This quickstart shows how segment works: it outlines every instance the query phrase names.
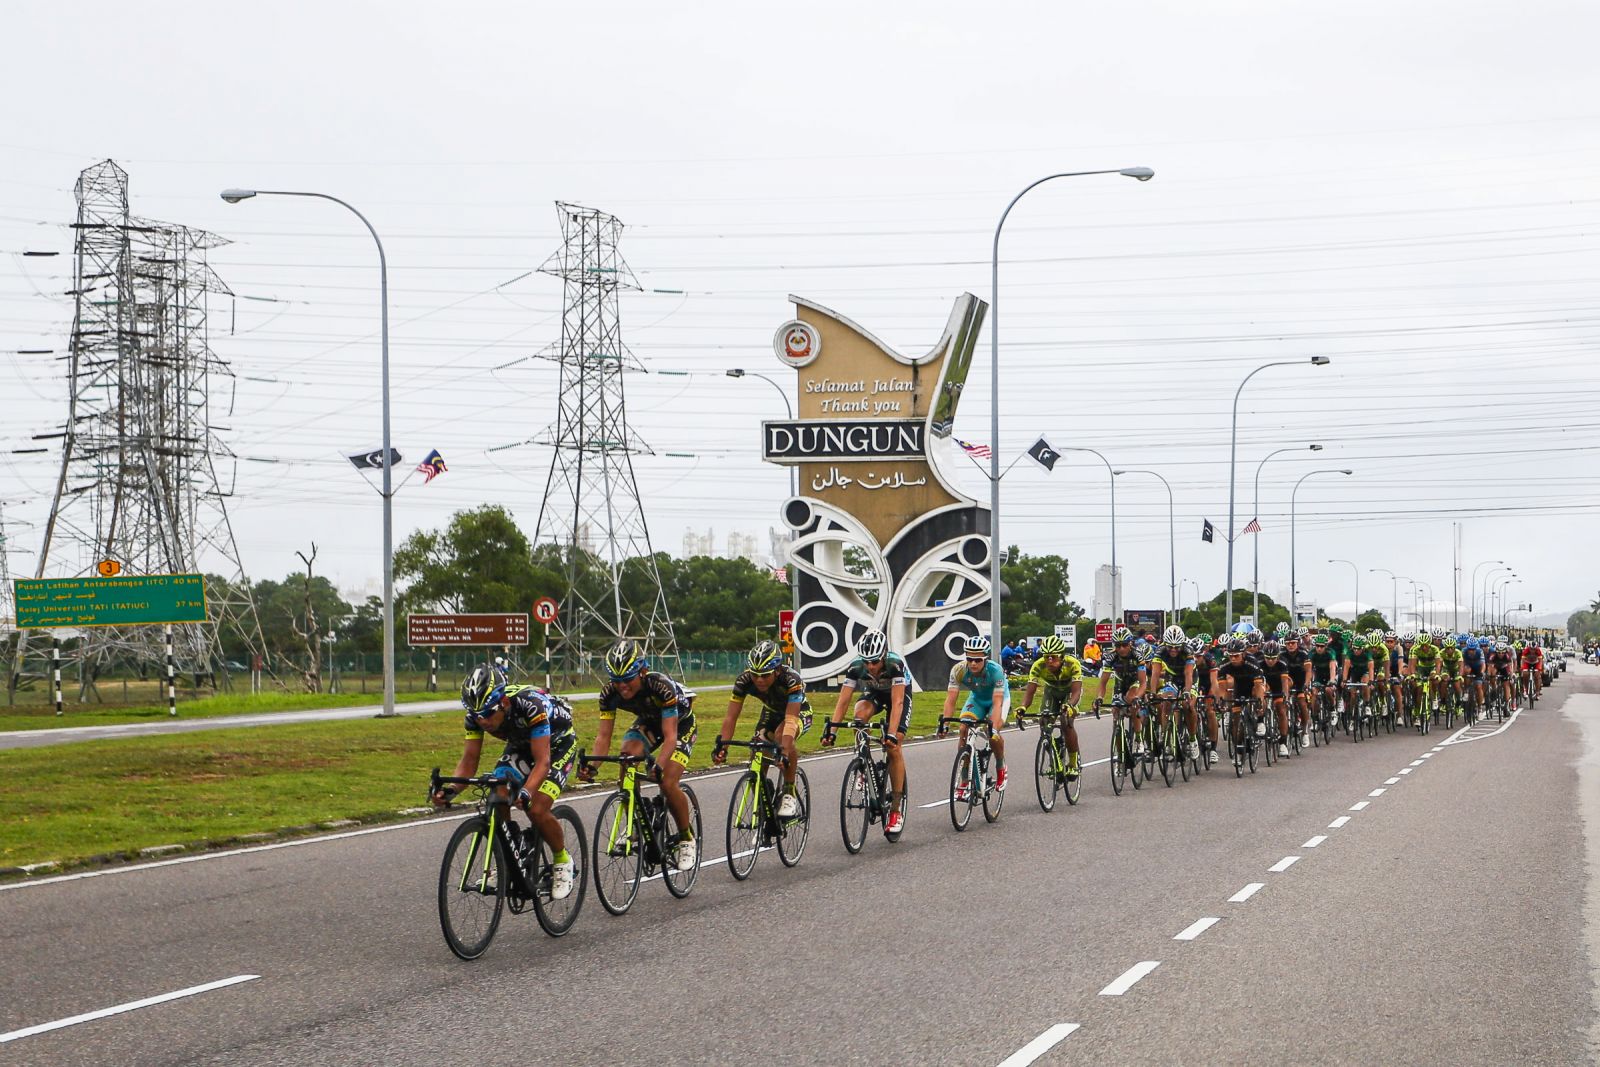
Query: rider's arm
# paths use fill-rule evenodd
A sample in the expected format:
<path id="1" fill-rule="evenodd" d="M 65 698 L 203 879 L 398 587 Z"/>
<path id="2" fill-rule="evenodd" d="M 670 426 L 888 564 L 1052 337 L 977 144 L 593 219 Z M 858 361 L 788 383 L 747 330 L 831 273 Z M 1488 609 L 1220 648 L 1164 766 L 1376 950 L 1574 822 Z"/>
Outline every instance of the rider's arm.
<path id="1" fill-rule="evenodd" d="M 960 691 L 958 685 L 952 684 L 947 689 L 946 698 L 941 715 L 943 717 L 950 717 L 955 705 L 958 695 Z"/>
<path id="2" fill-rule="evenodd" d="M 483 743 L 482 734 L 475 737 L 469 735 L 465 741 L 462 755 L 453 773 L 452 777 L 465 778 L 475 776 L 480 762 Z M 451 786 L 443 786 L 439 792 L 445 799 L 456 794 L 460 787 Z"/>
<path id="3" fill-rule="evenodd" d="M 614 726 L 614 718 L 602 717 L 597 727 L 592 755 L 602 757 L 608 755 Z"/>
<path id="4" fill-rule="evenodd" d="M 551 739 L 549 733 L 529 738 L 528 746 L 532 761 L 532 765 L 520 792 L 531 798 L 545 781 L 551 768 Z"/>
<path id="5" fill-rule="evenodd" d="M 1038 688 L 1038 682 L 1030 675 L 1029 679 L 1025 688 L 1023 700 L 1019 713 L 1025 713 L 1031 706 L 1033 700 Z"/>
<path id="6" fill-rule="evenodd" d="M 900 723 L 908 698 L 908 687 L 904 678 L 897 678 L 891 685 L 891 695 L 890 704 L 892 720 L 891 726 Z"/>
<path id="7" fill-rule="evenodd" d="M 830 722 L 837 723 L 842 721 L 845 709 L 855 688 L 853 681 L 847 678 L 841 686 L 835 708 Z"/>
<path id="8" fill-rule="evenodd" d="M 724 739 L 731 738 L 740 716 L 742 712 L 743 698 L 735 697 L 730 702 L 719 736 Z"/>

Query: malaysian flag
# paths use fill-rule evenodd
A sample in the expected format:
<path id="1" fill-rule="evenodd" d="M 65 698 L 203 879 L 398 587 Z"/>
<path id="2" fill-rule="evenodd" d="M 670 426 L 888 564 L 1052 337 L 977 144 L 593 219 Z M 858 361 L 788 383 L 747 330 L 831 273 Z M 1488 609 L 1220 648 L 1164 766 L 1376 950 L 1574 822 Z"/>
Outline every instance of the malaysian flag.
<path id="1" fill-rule="evenodd" d="M 429 452 L 427 456 L 418 466 L 416 470 L 424 475 L 425 485 L 435 477 L 447 471 L 447 468 L 438 450 L 434 449 Z"/>
<path id="2" fill-rule="evenodd" d="M 1241 530 L 1241 535 L 1254 534 L 1259 534 L 1262 530 L 1257 518 L 1253 517 L 1249 524 Z"/>
<path id="3" fill-rule="evenodd" d="M 976 458 L 985 459 L 990 458 L 992 454 L 990 446 L 974 444 L 960 439 L 956 439 L 956 443 L 966 452 Z"/>
<path id="4" fill-rule="evenodd" d="M 771 578 L 776 582 L 786 584 L 788 583 L 788 575 L 787 568 L 782 566 L 771 568 Z"/>

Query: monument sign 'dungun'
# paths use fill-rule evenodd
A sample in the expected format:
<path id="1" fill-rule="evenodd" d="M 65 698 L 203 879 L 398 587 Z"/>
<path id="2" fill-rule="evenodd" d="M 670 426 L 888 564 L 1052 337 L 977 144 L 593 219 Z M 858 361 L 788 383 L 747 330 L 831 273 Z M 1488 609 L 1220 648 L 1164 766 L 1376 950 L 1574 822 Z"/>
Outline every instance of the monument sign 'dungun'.
<path id="1" fill-rule="evenodd" d="M 940 686 L 966 635 L 986 631 L 989 618 L 989 510 L 961 494 L 939 468 L 940 455 L 961 455 L 948 440 L 987 304 L 968 293 L 957 300 L 943 335 L 926 355 L 909 357 L 896 352 L 856 324 L 826 308 L 792 295 L 797 317 L 779 328 L 774 344 L 779 359 L 798 373 L 798 420 L 763 422 L 763 459 L 798 467 L 799 495 L 783 503 L 783 520 L 797 534 L 790 551 L 791 573 L 799 583 L 800 607 L 793 627 L 801 672 L 808 683 L 830 679 L 851 662 L 855 641 L 870 628 L 886 631 L 891 650 L 905 656 L 920 683 Z"/>

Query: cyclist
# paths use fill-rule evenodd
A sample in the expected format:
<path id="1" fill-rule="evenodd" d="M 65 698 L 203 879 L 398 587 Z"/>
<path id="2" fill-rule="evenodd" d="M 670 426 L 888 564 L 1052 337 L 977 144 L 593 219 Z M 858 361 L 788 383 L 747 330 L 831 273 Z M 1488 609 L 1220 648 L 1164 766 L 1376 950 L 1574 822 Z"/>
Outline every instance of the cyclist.
<path id="1" fill-rule="evenodd" d="M 1440 672 L 1443 678 L 1446 691 L 1453 693 L 1458 706 L 1462 699 L 1462 666 L 1464 658 L 1461 646 L 1464 642 L 1464 635 L 1454 640 L 1447 638 L 1440 647 Z"/>
<path id="2" fill-rule="evenodd" d="M 1462 668 L 1476 694 L 1478 711 L 1481 712 L 1485 696 L 1485 675 L 1486 657 L 1478 636 L 1469 636 L 1462 654 Z"/>
<path id="3" fill-rule="evenodd" d="M 1195 675 L 1197 664 L 1188 647 L 1185 633 L 1179 625 L 1171 625 L 1163 633 L 1161 645 L 1154 655 L 1151 668 L 1150 692 L 1159 692 L 1166 683 L 1179 689 L 1183 700 L 1194 751 L 1180 754 L 1181 757 L 1198 758 L 1198 740 L 1199 735 L 1196 702 Z M 1164 711 L 1160 711 L 1161 720 L 1158 725 L 1165 731 Z"/>
<path id="4" fill-rule="evenodd" d="M 1040 646 L 1040 655 L 1031 666 L 1018 715 L 1019 719 L 1028 713 L 1037 691 L 1043 687 L 1041 716 L 1058 715 L 1069 756 L 1067 777 L 1075 780 L 1079 775 L 1079 745 L 1075 724 L 1082 688 L 1082 673 L 1080 663 L 1067 652 L 1065 643 L 1061 637 L 1052 635 L 1043 639 Z"/>
<path id="5" fill-rule="evenodd" d="M 799 815 L 799 803 L 795 790 L 798 756 L 796 738 L 809 726 L 810 714 L 804 682 L 796 671 L 784 663 L 779 647 L 771 640 L 762 640 L 749 652 L 746 669 L 735 678 L 729 706 L 712 755 L 713 764 L 722 765 L 728 756 L 722 740 L 732 737 L 743 708 L 744 699 L 753 693 L 762 705 L 755 732 L 765 740 L 777 742 L 784 753 L 783 776 L 785 785 L 778 812 L 783 819 Z"/>
<path id="6" fill-rule="evenodd" d="M 1438 668 L 1440 658 L 1439 649 L 1434 645 L 1432 635 L 1424 629 L 1417 636 L 1412 648 L 1408 665 L 1408 677 L 1420 679 L 1423 685 L 1421 701 L 1416 711 L 1416 716 L 1432 716 L 1436 707 L 1435 695 L 1432 684 L 1432 679 Z"/>
<path id="7" fill-rule="evenodd" d="M 1310 655 L 1304 645 L 1302 634 L 1296 630 L 1289 630 L 1283 639 L 1281 659 L 1288 670 L 1293 704 L 1298 713 L 1297 717 L 1303 741 L 1308 742 L 1311 728 L 1310 719 L 1309 685 L 1311 677 Z"/>
<path id="8" fill-rule="evenodd" d="M 1116 721 L 1123 713 L 1132 716 L 1131 731 L 1134 740 L 1133 755 L 1143 754 L 1143 716 L 1138 700 L 1148 673 L 1146 667 L 1134 651 L 1132 633 L 1127 627 L 1119 626 L 1113 632 L 1113 650 L 1104 660 L 1100 677 L 1096 710 L 1103 704 L 1109 684 L 1114 677 L 1117 682 L 1117 695 L 1122 698 L 1125 708 L 1123 712 L 1114 711 L 1113 729 Z"/>
<path id="9" fill-rule="evenodd" d="M 1523 647 L 1520 654 L 1520 667 L 1524 674 L 1531 673 L 1532 701 L 1536 701 L 1542 694 L 1542 680 L 1544 663 L 1543 650 L 1537 643 L 1530 640 Z"/>
<path id="10" fill-rule="evenodd" d="M 1325 633 L 1319 633 L 1313 639 L 1313 650 L 1310 655 L 1310 662 L 1313 686 L 1333 687 L 1336 694 L 1343 680 L 1342 662 L 1333 651 L 1331 637 Z"/>
<path id="11" fill-rule="evenodd" d="M 1488 668 L 1490 674 L 1502 688 L 1507 710 L 1515 709 L 1517 705 L 1516 690 L 1516 658 L 1508 643 L 1502 639 L 1493 643 L 1493 649 L 1488 658 Z"/>
<path id="12" fill-rule="evenodd" d="M 1292 697 L 1293 673 L 1290 666 L 1282 657 L 1282 649 L 1277 639 L 1263 643 L 1261 671 L 1276 714 L 1279 741 L 1279 757 L 1288 757 L 1288 716 L 1287 707 Z"/>
<path id="13" fill-rule="evenodd" d="M 961 720 L 960 743 L 966 745 L 970 725 L 986 718 L 993 727 L 991 742 L 997 769 L 996 790 L 1003 791 L 1007 780 L 1002 732 L 1009 710 L 1010 694 L 1007 679 L 999 664 L 989 659 L 991 645 L 987 637 L 975 635 L 965 639 L 963 660 L 955 664 L 951 670 L 942 717 L 950 717 L 958 696 L 964 688 L 968 694 L 960 715 Z M 968 782 L 958 782 L 956 801 L 964 800 Z"/>
<path id="14" fill-rule="evenodd" d="M 902 748 L 909 724 L 913 678 L 903 658 L 887 650 L 887 634 L 873 629 L 862 635 L 855 649 L 857 656 L 845 670 L 836 706 L 820 740 L 821 747 L 832 747 L 835 742 L 835 732 L 854 693 L 860 692 L 854 702 L 854 718 L 859 721 L 869 720 L 877 714 L 887 713 L 884 735 L 884 746 L 890 781 L 890 814 L 885 825 L 885 834 L 898 834 L 902 831 L 901 799 L 905 786 L 905 766 Z"/>
<path id="15" fill-rule="evenodd" d="M 539 836 L 550 845 L 553 858 L 551 896 L 558 901 L 570 895 L 574 886 L 574 864 L 566 845 L 560 822 L 552 816 L 552 807 L 565 785 L 576 758 L 578 741 L 571 708 L 562 698 L 538 687 L 507 684 L 505 671 L 492 663 L 474 668 L 461 685 L 461 701 L 466 712 L 464 749 L 453 776 L 475 777 L 480 762 L 485 732 L 506 744 L 492 775 L 504 783 L 496 788 L 496 796 L 522 807 Z M 443 806 L 461 788 L 445 786 L 433 795 L 435 805 Z M 515 825 L 508 820 L 514 841 L 520 841 Z"/>
<path id="16" fill-rule="evenodd" d="M 1218 763 L 1217 743 L 1218 737 L 1216 712 L 1213 697 L 1213 679 L 1217 664 L 1211 635 L 1201 634 L 1190 640 L 1188 647 L 1195 660 L 1195 672 L 1199 703 L 1204 706 L 1206 722 L 1206 737 L 1208 749 L 1208 763 Z"/>
<path id="17" fill-rule="evenodd" d="M 661 793 L 679 831 L 674 843 L 675 861 L 678 871 L 694 870 L 698 857 L 698 842 L 694 839 L 688 800 L 679 783 L 691 757 L 697 734 L 693 708 L 695 694 L 664 673 L 649 670 L 649 662 L 636 642 L 624 638 L 607 651 L 604 661 L 605 679 L 599 693 L 599 720 L 593 754 L 604 758 L 609 752 L 617 712 L 624 711 L 635 717 L 625 734 L 619 752 L 625 756 L 640 756 L 660 750 L 671 755 L 657 764 Z M 592 767 L 579 775 L 592 782 L 595 773 Z"/>
<path id="18" fill-rule="evenodd" d="M 1247 655 L 1245 638 L 1235 636 L 1228 643 L 1226 661 L 1216 669 L 1216 687 L 1228 700 L 1253 698 L 1264 703 L 1267 695 L 1264 673 Z M 1230 716 L 1232 737 L 1235 743 L 1236 763 L 1238 747 L 1243 744 L 1243 716 L 1235 709 Z M 1264 721 L 1258 724 L 1257 735 L 1266 733 Z"/>
<path id="19" fill-rule="evenodd" d="M 1384 633 L 1383 641 L 1387 655 L 1387 674 L 1391 699 L 1396 712 L 1397 725 L 1404 726 L 1406 722 L 1406 705 L 1404 687 L 1404 675 L 1407 655 L 1400 645 L 1399 634 L 1393 630 L 1389 630 Z"/>

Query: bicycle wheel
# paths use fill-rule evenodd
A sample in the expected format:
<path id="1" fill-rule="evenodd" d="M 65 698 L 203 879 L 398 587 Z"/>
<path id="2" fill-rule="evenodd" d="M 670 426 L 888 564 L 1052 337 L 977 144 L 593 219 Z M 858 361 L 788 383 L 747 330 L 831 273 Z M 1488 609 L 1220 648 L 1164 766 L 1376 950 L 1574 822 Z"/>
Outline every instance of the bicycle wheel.
<path id="1" fill-rule="evenodd" d="M 1070 805 L 1075 806 L 1081 798 L 1083 776 L 1081 766 L 1076 777 L 1066 777 L 1065 770 L 1069 767 L 1072 756 L 1067 750 L 1063 739 L 1059 752 L 1059 756 L 1063 768 L 1062 789 Z"/>
<path id="2" fill-rule="evenodd" d="M 799 767 L 796 774 L 794 794 L 800 808 L 796 815 L 780 819 L 780 834 L 776 842 L 780 859 L 785 866 L 793 867 L 799 863 L 805 849 L 809 834 L 809 783 L 804 767 Z"/>
<path id="3" fill-rule="evenodd" d="M 1109 767 L 1114 795 L 1121 795 L 1127 774 L 1127 764 L 1125 748 L 1125 735 L 1120 722 L 1113 724 L 1108 765 Z"/>
<path id="4" fill-rule="evenodd" d="M 1190 780 L 1191 774 L 1190 746 L 1192 740 L 1186 726 L 1178 733 L 1176 740 L 1177 751 L 1175 756 L 1182 778 L 1186 782 Z M 1194 767 L 1194 773 L 1198 775 L 1198 763 Z"/>
<path id="5" fill-rule="evenodd" d="M 976 781 L 968 781 L 964 797 L 960 795 L 960 788 L 963 777 L 967 772 L 970 763 L 974 762 L 970 757 L 971 748 L 963 746 L 958 749 L 952 764 L 950 787 L 950 812 L 952 823 L 957 831 L 963 831 L 971 820 L 973 801 L 982 784 Z"/>
<path id="6" fill-rule="evenodd" d="M 553 808 L 551 814 L 561 825 L 565 848 L 574 867 L 574 882 L 569 895 L 557 901 L 551 894 L 555 850 L 541 838 L 535 856 L 533 882 L 534 894 L 533 903 L 537 921 L 549 936 L 559 937 L 568 932 L 578 917 L 588 885 L 588 856 L 584 828 L 575 810 L 564 804 Z"/>
<path id="7" fill-rule="evenodd" d="M 1055 758 L 1053 749 L 1054 733 L 1051 728 L 1042 728 L 1036 745 L 1035 766 L 1035 780 L 1037 796 L 1042 810 L 1048 812 L 1054 809 L 1060 789 L 1060 783 L 1056 775 Z"/>
<path id="8" fill-rule="evenodd" d="M 770 794 L 771 785 L 753 771 L 747 770 L 739 778 L 731 795 L 726 826 L 726 856 L 730 871 L 736 880 L 744 880 L 750 875 L 759 857 L 763 825 L 766 819 L 767 805 L 763 794 Z"/>
<path id="9" fill-rule="evenodd" d="M 1155 733 L 1158 740 L 1156 756 L 1164 782 L 1168 788 L 1172 787 L 1174 779 L 1174 762 L 1176 755 L 1172 750 L 1174 746 L 1172 734 L 1173 724 L 1172 714 L 1169 708 L 1167 724 L 1164 728 L 1158 725 Z"/>
<path id="10" fill-rule="evenodd" d="M 992 749 L 983 763 L 983 789 L 982 804 L 986 821 L 993 824 L 999 817 L 1003 804 L 1004 792 L 996 788 L 998 771 Z"/>
<path id="11" fill-rule="evenodd" d="M 596 830 L 592 843 L 592 867 L 597 895 L 603 907 L 612 915 L 620 916 L 628 910 L 636 898 L 643 868 L 643 845 L 636 826 L 628 818 L 627 794 L 619 790 L 606 799 L 597 818 Z"/>
<path id="12" fill-rule="evenodd" d="M 686 871 L 676 869 L 676 864 L 669 858 L 663 873 L 663 879 L 670 893 L 679 898 L 687 896 L 696 882 L 699 870 L 703 863 L 703 855 L 697 858 L 697 862 Z M 704 838 L 702 831 L 701 811 L 696 794 L 689 785 L 680 786 L 689 804 L 691 826 L 694 840 L 703 846 Z"/>
<path id="13" fill-rule="evenodd" d="M 501 841 L 488 837 L 488 820 L 480 816 L 467 819 L 456 827 L 447 844 L 439 875 L 438 904 L 442 932 L 452 952 L 463 960 L 475 960 L 485 952 L 492 940 L 503 912 L 509 861 Z"/>
<path id="14" fill-rule="evenodd" d="M 841 788 L 840 811 L 840 822 L 844 845 L 849 854 L 859 853 L 864 843 L 870 819 L 870 812 L 868 774 L 870 773 L 864 760 L 858 756 L 853 759 L 847 767 Z"/>

